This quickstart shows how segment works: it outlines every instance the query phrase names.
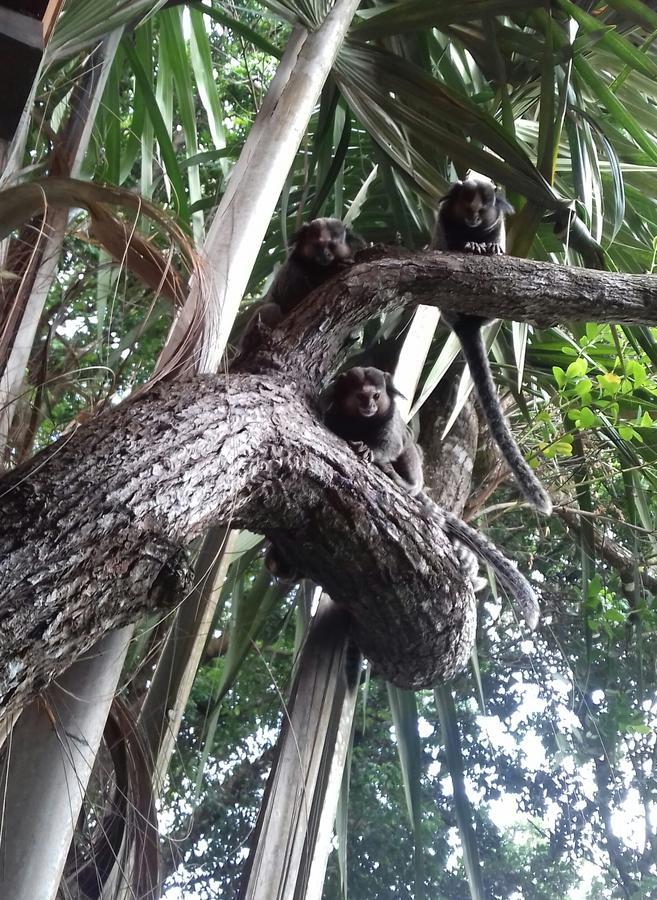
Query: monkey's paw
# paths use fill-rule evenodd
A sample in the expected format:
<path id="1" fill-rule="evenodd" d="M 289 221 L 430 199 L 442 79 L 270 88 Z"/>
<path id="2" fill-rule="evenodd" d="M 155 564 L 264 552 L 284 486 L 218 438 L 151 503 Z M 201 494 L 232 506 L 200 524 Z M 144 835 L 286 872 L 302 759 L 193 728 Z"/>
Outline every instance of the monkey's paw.
<path id="1" fill-rule="evenodd" d="M 473 242 L 469 241 L 464 244 L 464 251 L 477 254 L 483 254 L 487 252 L 486 245 L 478 242 Z"/>
<path id="2" fill-rule="evenodd" d="M 373 455 L 372 451 L 368 445 L 361 441 L 350 441 L 349 443 L 352 449 L 358 456 L 366 461 L 371 462 L 373 459 Z"/>
<path id="3" fill-rule="evenodd" d="M 485 245 L 487 254 L 498 255 L 504 255 L 504 249 L 500 243 L 488 243 Z"/>

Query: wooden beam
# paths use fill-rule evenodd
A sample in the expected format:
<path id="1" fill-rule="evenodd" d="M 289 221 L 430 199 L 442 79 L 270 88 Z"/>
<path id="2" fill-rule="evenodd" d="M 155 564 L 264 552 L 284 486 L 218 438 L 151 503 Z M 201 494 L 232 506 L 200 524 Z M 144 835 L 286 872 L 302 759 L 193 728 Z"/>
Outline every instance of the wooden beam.
<path id="1" fill-rule="evenodd" d="M 0 33 L 26 44 L 43 50 L 49 38 L 64 0 L 0 0 Z"/>
<path id="2" fill-rule="evenodd" d="M 0 96 L 0 139 L 11 141 L 17 127 L 38 70 L 44 50 L 64 0 L 0 0 L 0 82 L 2 89 Z"/>

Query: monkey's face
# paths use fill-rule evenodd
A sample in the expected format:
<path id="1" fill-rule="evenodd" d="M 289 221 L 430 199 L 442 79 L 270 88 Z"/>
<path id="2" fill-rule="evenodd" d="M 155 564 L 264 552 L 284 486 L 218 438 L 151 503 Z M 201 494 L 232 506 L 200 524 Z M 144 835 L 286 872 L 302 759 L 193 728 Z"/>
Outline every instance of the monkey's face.
<path id="1" fill-rule="evenodd" d="M 353 257 L 353 252 L 348 240 L 348 230 L 340 220 L 329 218 L 318 218 L 303 226 L 294 239 L 294 254 L 309 263 L 323 267 L 327 267 L 336 262 L 344 262 L 351 261 Z"/>
<path id="2" fill-rule="evenodd" d="M 478 228 L 482 226 L 486 228 L 493 226 L 497 221 L 499 214 L 496 203 L 496 193 L 492 184 L 470 180 L 458 183 L 451 188 L 445 201 L 450 217 L 459 220 L 469 227 Z"/>
<path id="3" fill-rule="evenodd" d="M 349 370 L 337 379 L 333 404 L 345 415 L 355 418 L 362 418 L 387 417 L 394 403 L 393 394 L 394 390 L 389 384 L 390 376 L 380 370 L 370 367 L 366 368 L 356 367 Z"/>

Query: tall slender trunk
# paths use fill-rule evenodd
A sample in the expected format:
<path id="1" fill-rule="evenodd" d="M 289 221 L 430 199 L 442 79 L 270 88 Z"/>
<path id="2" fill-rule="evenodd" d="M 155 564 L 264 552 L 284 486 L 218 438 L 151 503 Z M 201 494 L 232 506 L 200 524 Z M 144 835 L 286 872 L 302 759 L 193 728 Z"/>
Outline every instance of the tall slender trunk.
<path id="1" fill-rule="evenodd" d="M 360 675 L 360 653 L 350 645 L 348 616 L 325 596 L 310 628 L 302 653 L 278 743 L 276 758 L 267 785 L 247 865 L 240 888 L 239 900 L 262 900 L 273 897 L 283 900 L 320 896 L 341 780 L 355 706 Z M 321 846 L 317 845 L 318 833 L 323 837 Z"/>
<path id="2" fill-rule="evenodd" d="M 121 671 L 132 628 L 128 627 L 111 633 L 98 643 L 91 654 L 75 663 L 47 692 L 40 702 L 35 702 L 23 712 L 9 740 L 3 780 L 3 826 L 0 844 L 0 896 L 12 900 L 52 900 L 56 895 L 72 837 L 115 690 L 117 673 Z"/>
<path id="3" fill-rule="evenodd" d="M 358 4 L 358 0 L 338 0 L 317 32 L 310 34 L 299 25 L 292 32 L 284 55 L 228 184 L 228 188 L 210 228 L 202 251 L 214 288 L 210 305 L 204 312 L 206 324 L 198 367 L 200 371 L 216 371 L 260 245 L 320 93 Z M 158 783 L 163 778 L 205 637 L 209 612 L 203 613 L 202 607 L 211 601 L 206 588 L 201 601 L 196 590 L 184 600 L 176 615 L 165 650 L 140 715 L 149 737 L 149 744 L 155 759 Z M 175 323 L 159 362 L 159 367 L 170 364 L 199 311 L 202 284 L 194 283 L 183 311 Z M 204 544 L 203 559 L 218 549 L 211 533 Z M 176 711 L 172 722 L 167 715 L 173 703 Z"/>
<path id="4" fill-rule="evenodd" d="M 336 0 L 321 26 L 312 34 L 299 25 L 293 30 L 284 55 L 231 176 L 202 251 L 207 270 L 211 299 L 203 306 L 201 298 L 205 286 L 196 281 L 192 285 L 188 300 L 173 328 L 174 340 L 170 341 L 160 360 L 160 366 L 166 365 L 201 313 L 205 319 L 203 346 L 199 348 L 197 372 L 215 372 L 219 367 L 232 325 L 263 239 L 316 103 L 360 0 Z"/>

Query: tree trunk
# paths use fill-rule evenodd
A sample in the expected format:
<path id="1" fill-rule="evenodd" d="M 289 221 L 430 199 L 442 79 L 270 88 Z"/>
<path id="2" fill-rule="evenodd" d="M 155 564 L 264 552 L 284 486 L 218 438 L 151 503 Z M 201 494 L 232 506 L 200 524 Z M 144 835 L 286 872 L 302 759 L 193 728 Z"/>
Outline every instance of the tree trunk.
<path id="1" fill-rule="evenodd" d="M 114 695 L 116 680 L 127 651 L 131 629 L 124 629 L 107 636 L 86 659 L 78 661 L 65 673 L 56 686 L 51 686 L 41 703 L 34 703 L 24 712 L 14 729 L 5 762 L 2 840 L 0 844 L 0 896 L 13 900 L 52 900 L 56 895 L 81 806 Z"/>
<path id="2" fill-rule="evenodd" d="M 278 742 L 276 758 L 266 788 L 251 849 L 238 896 L 240 900 L 258 900 L 274 896 L 280 900 L 302 900 L 310 890 L 312 897 L 320 897 L 338 795 L 360 678 L 361 659 L 356 649 L 349 646 L 349 616 L 325 596 L 310 627 L 294 682 Z M 315 846 L 321 830 L 323 841 L 322 849 Z M 330 785 L 333 789 L 330 797 L 326 795 Z"/>
<path id="3" fill-rule="evenodd" d="M 379 659 L 375 646 L 382 639 L 380 664 L 389 678 L 410 686 L 426 684 L 455 671 L 469 651 L 458 634 L 465 592 L 448 543 L 437 522 L 423 516 L 421 504 L 385 481 L 374 467 L 361 464 L 346 443 L 326 431 L 299 397 L 299 388 L 282 376 L 231 375 L 228 379 L 208 377 L 174 385 L 160 385 L 148 396 L 99 416 L 97 420 L 8 477 L 0 535 L 0 563 L 5 591 L 1 622 L 3 699 L 19 703 L 30 689 L 39 689 L 67 662 L 111 627 L 133 620 L 170 581 L 179 564 L 179 547 L 212 524 L 229 524 L 274 536 L 284 553 L 337 600 L 347 599 L 354 615 L 357 641 L 370 658 Z M 23 540 L 16 541 L 18 520 Z"/>

